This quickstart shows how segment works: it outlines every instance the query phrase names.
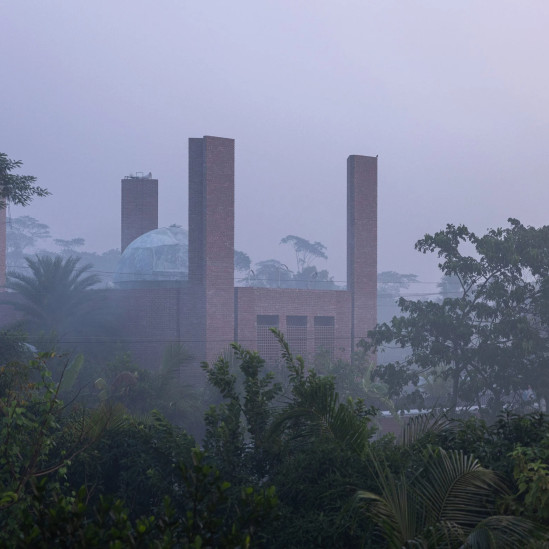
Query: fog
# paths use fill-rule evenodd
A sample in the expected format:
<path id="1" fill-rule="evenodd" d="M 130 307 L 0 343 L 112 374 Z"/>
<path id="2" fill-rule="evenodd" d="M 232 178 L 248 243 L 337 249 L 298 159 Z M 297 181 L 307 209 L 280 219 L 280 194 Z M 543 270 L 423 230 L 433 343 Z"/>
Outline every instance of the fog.
<path id="1" fill-rule="evenodd" d="M 549 4 L 545 1 L 298 1 L 100 0 L 93 2 L 6 0 L 0 3 L 0 189 L 8 203 L 34 198 L 26 209 L 8 204 L 6 249 L 0 258 L 0 547 L 258 547 L 287 548 L 468 547 L 484 545 L 512 548 L 548 546 L 549 398 L 549 260 L 548 187 L 549 77 L 547 70 Z M 24 162 L 17 174 L 32 175 L 51 196 L 13 176 L 11 159 Z M 188 232 L 188 166 L 191 172 L 191 227 Z M 235 240 L 232 228 L 233 180 L 236 187 Z M 372 260 L 375 250 L 376 185 L 378 265 Z M 121 179 L 135 174 L 124 182 L 124 208 L 121 217 Z M 156 223 L 156 179 L 159 183 L 158 231 Z M 122 217 L 124 255 L 120 259 Z"/>
<path id="2" fill-rule="evenodd" d="M 6 154 L 24 161 L 24 173 L 34 174 L 53 194 L 23 210 L 11 208 L 11 216 L 30 215 L 49 225 L 58 238 L 83 237 L 91 250 L 104 251 L 120 245 L 120 179 L 134 171 L 151 171 L 160 182 L 159 225 L 187 224 L 187 137 L 213 135 L 236 138 L 236 248 L 247 252 L 254 262 L 273 257 L 289 262 L 291 257 L 278 242 L 289 233 L 326 244 L 329 259 L 324 265 L 338 282 L 345 280 L 346 157 L 350 154 L 379 155 L 379 271 L 416 272 L 422 281 L 437 281 L 436 260 L 413 251 L 414 240 L 449 223 L 465 223 L 478 232 L 503 224 L 510 215 L 535 226 L 544 224 L 549 196 L 547 143 L 549 77 L 543 68 L 549 40 L 545 26 L 549 10 L 546 2 L 459 2 L 264 2 L 102 1 L 93 3 L 54 1 L 43 3 L 24 1 L 2 3 L 0 14 L 3 77 L 0 89 L 0 133 Z"/>

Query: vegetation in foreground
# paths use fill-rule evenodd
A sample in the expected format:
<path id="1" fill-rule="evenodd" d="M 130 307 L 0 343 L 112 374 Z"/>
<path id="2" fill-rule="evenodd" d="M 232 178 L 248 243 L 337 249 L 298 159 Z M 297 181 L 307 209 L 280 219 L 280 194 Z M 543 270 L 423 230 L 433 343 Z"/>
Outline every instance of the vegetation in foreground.
<path id="1" fill-rule="evenodd" d="M 90 315 L 90 274 L 73 259 L 34 261 L 34 277 L 12 276 L 12 282 L 28 304 L 26 325 L 0 333 L 0 546 L 15 547 L 426 547 L 543 547 L 549 545 L 549 421 L 539 410 L 549 395 L 543 382 L 547 352 L 547 302 L 549 273 L 548 228 L 534 229 L 511 219 L 511 226 L 478 237 L 464 227 L 452 227 L 418 241 L 418 250 L 438 253 L 446 280 L 462 291 L 437 302 L 399 301 L 405 315 L 375 329 L 370 343 L 363 343 L 363 360 L 372 348 L 392 341 L 412 350 L 410 357 L 378 369 L 355 360 L 351 371 L 343 364 L 328 364 L 331 375 L 321 375 L 292 355 L 281 333 L 276 332 L 286 373 L 276 380 L 258 354 L 236 345 L 214 364 L 202 366 L 218 402 L 206 410 L 201 443 L 167 418 L 171 415 L 191 426 L 188 405 L 196 395 L 171 392 L 180 388 L 172 377 L 184 361 L 183 349 L 168 348 L 161 376 L 137 375 L 127 354 L 118 354 L 98 370 L 88 367 L 82 354 L 39 353 L 26 343 L 26 330 L 42 331 L 43 345 L 58 350 L 60 330 L 71 330 Z M 414 417 L 404 428 L 401 438 L 377 433 L 374 403 L 395 409 L 425 398 L 427 381 L 450 383 L 447 399 L 432 407 L 447 410 Z M 25 204 L 33 197 L 48 194 L 29 176 L 13 176 L 9 172 L 20 165 L 2 156 L 0 170 L 5 199 Z M 525 411 L 512 398 L 534 382 L 539 396 L 538 410 L 520 416 L 511 410 Z M 286 237 L 295 248 L 299 271 L 306 268 L 307 258 L 298 237 Z M 474 406 L 478 414 L 460 418 L 454 415 Z M 464 255 L 461 244 L 473 245 L 477 255 Z M 82 382 L 98 371 L 103 375 L 91 383 Z M 65 283 L 46 285 L 62 273 Z M 493 418 L 502 403 L 508 410 Z"/>
<path id="2" fill-rule="evenodd" d="M 358 400 L 340 400 L 332 378 L 306 371 L 303 361 L 292 356 L 281 334 L 277 334 L 289 375 L 288 386 L 276 382 L 257 353 L 233 346 L 234 360 L 221 358 L 214 364 L 204 366 L 209 382 L 222 393 L 223 401 L 206 412 L 206 433 L 202 445 L 157 412 L 139 416 L 132 415 L 115 393 L 85 409 L 77 399 L 64 403 L 60 396 L 69 392 L 81 362 L 69 361 L 58 381 L 53 381 L 46 364 L 55 357 L 41 356 L 26 362 L 8 362 L 2 367 L 0 379 L 0 545 L 15 547 L 419 547 L 538 547 L 546 537 L 549 524 L 549 420 L 541 413 L 520 416 L 507 413 L 491 425 L 476 417 L 454 420 L 432 414 L 417 417 L 408 424 L 401 438 L 377 435 L 372 419 L 375 412 Z"/>
<path id="3" fill-rule="evenodd" d="M 25 326 L 0 334 L 0 431 L 0 544 L 16 547 L 346 547 L 540 547 L 549 542 L 549 422 L 539 408 L 546 386 L 534 380 L 543 374 L 547 352 L 546 305 L 549 262 L 546 229 L 531 229 L 513 221 L 510 229 L 493 231 L 480 239 L 463 228 L 450 227 L 417 243 L 422 251 L 438 251 L 445 276 L 459 283 L 462 293 L 436 302 L 399 301 L 404 315 L 376 328 L 350 365 L 316 358 L 317 370 L 292 355 L 281 333 L 273 331 L 280 344 L 284 373 L 275 377 L 258 354 L 236 345 L 215 363 L 203 366 L 213 401 L 201 421 L 193 411 L 201 397 L 176 381 L 185 357 L 184 349 L 169 347 L 159 376 L 137 371 L 126 353 L 112 357 L 96 343 L 89 367 L 80 348 L 67 359 L 53 352 L 40 355 L 26 344 L 25 329 L 42 334 L 42 345 L 60 350 L 59 331 L 84 327 L 93 317 L 100 334 L 102 315 L 89 315 L 90 274 L 73 259 L 34 261 L 35 277 L 14 276 L 11 283 L 34 309 Z M 451 388 L 433 408 L 441 411 L 412 419 L 399 438 L 377 432 L 376 406 L 395 411 L 413 402 L 427 408 L 428 380 Z M 375 368 L 367 359 L 373 346 L 394 342 L 412 349 L 406 360 Z M 539 401 L 516 404 L 510 398 L 535 383 Z M 478 258 L 463 256 L 458 246 L 464 241 L 477 246 Z M 60 285 L 65 293 L 52 302 L 42 298 Z M 59 275 L 72 282 L 46 286 Z M 476 414 L 460 416 L 476 404 Z M 485 377 L 490 385 L 474 385 Z M 508 411 L 496 415 L 503 403 Z"/>

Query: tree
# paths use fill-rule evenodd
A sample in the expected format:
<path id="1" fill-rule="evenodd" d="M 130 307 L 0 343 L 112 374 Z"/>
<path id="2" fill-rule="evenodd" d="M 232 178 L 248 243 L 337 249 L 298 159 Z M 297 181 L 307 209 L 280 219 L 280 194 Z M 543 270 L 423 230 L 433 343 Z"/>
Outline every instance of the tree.
<path id="1" fill-rule="evenodd" d="M 2 419 L 0 426 L 0 516 L 12 507 L 22 510 L 28 507 L 29 497 L 36 489 L 40 477 L 66 473 L 67 464 L 96 440 L 98 434 L 110 424 L 114 416 L 109 409 L 102 408 L 88 415 L 79 412 L 69 413 L 59 397 L 63 381 L 54 383 L 46 366 L 46 361 L 52 355 L 42 354 L 27 363 L 10 362 L 0 368 L 0 412 Z M 0 519 L 0 530 L 13 526 L 6 515 Z M 70 363 L 63 373 L 69 376 Z"/>
<path id="2" fill-rule="evenodd" d="M 410 284 L 416 283 L 418 276 L 410 273 L 406 274 L 400 273 L 393 271 L 384 271 L 377 274 L 378 322 L 387 322 L 394 316 L 399 313 L 399 309 L 397 305 L 397 300 L 401 295 L 403 290 L 409 288 Z M 391 354 L 394 355 L 393 359 L 401 358 L 403 354 L 402 350 L 392 350 Z"/>
<path id="3" fill-rule="evenodd" d="M 517 220 L 509 219 L 510 228 L 491 230 L 479 237 L 464 226 L 447 225 L 446 229 L 425 237 L 416 243 L 416 249 L 423 253 L 436 252 L 441 260 L 439 267 L 445 276 L 458 278 L 462 293 L 439 301 L 416 301 L 400 298 L 399 305 L 405 316 L 395 317 L 388 323 L 378 325 L 370 334 L 370 341 L 361 343 L 365 349 L 378 348 L 390 343 L 412 349 L 409 356 L 384 366 L 379 376 L 390 385 L 393 397 L 407 394 L 407 405 L 423 403 L 420 389 L 410 393 L 405 387 L 410 383 L 417 388 L 425 373 L 451 381 L 451 391 L 447 400 L 439 404 L 455 410 L 457 406 L 478 406 L 484 412 L 497 413 L 505 402 L 512 404 L 513 397 L 530 385 L 535 386 L 538 396 L 549 400 L 549 380 L 547 375 L 549 280 L 549 226 L 539 228 L 525 227 Z M 463 247 L 468 250 L 475 249 L 474 255 L 464 254 Z"/>
<path id="4" fill-rule="evenodd" d="M 18 267 L 24 264 L 24 259 L 25 251 L 29 248 L 34 248 L 37 244 L 37 242 L 46 239 L 50 237 L 49 227 L 45 224 L 41 223 L 31 216 L 19 216 L 8 221 L 6 234 L 7 252 L 7 256 L 8 262 L 11 268 Z"/>
<path id="5" fill-rule="evenodd" d="M 183 425 L 187 431 L 196 436 L 203 433 L 203 424 L 202 419 L 204 407 L 200 397 L 200 390 L 189 383 L 184 374 L 185 368 L 191 364 L 192 355 L 179 342 L 166 345 L 162 362 L 158 370 L 140 369 L 132 360 L 130 353 L 117 354 L 114 359 L 109 361 L 94 382 L 95 396 L 99 401 L 109 401 L 121 404 L 132 414 L 140 417 L 152 410 L 157 410 L 174 425 Z"/>
<path id="6" fill-rule="evenodd" d="M 204 447 L 209 454 L 216 459 L 226 479 L 242 482 L 243 478 L 264 478 L 269 466 L 267 447 L 267 429 L 273 413 L 272 402 L 282 391 L 281 385 L 275 382 L 273 373 L 263 373 L 265 362 L 257 352 L 249 351 L 234 343 L 231 346 L 231 354 L 221 357 L 212 365 L 203 362 L 202 367 L 206 373 L 208 381 L 212 386 L 218 389 L 225 402 L 215 407 L 211 407 L 205 416 L 206 432 Z M 242 389 L 240 389 L 236 372 L 230 367 L 238 363 L 238 370 L 242 377 Z"/>
<path id="7" fill-rule="evenodd" d="M 262 547 L 266 544 L 262 531 L 274 519 L 277 502 L 274 489 L 245 486 L 232 497 L 229 484 L 201 450 L 193 447 L 194 441 L 182 431 L 172 426 L 157 413 L 153 413 L 151 420 L 133 418 L 120 413 L 120 408 L 103 404 L 91 412 L 62 402 L 58 397 L 61 384 L 52 382 L 43 359 L 27 364 L 9 364 L 1 369 L 0 384 L 0 547 Z"/>
<path id="8" fill-rule="evenodd" d="M 314 265 L 307 266 L 301 272 L 297 273 L 293 276 L 292 287 L 303 289 L 320 289 L 324 290 L 337 289 L 337 286 L 327 270 L 325 269 L 318 271 Z"/>
<path id="9" fill-rule="evenodd" d="M 463 294 L 463 289 L 460 280 L 457 276 L 453 275 L 449 276 L 443 275 L 440 281 L 437 285 L 440 291 L 441 299 L 461 297 Z"/>
<path id="10" fill-rule="evenodd" d="M 325 251 L 327 247 L 318 241 L 313 243 L 301 237 L 293 235 L 288 235 L 280 240 L 280 244 L 290 244 L 294 249 L 297 267 L 297 273 L 301 273 L 305 268 L 310 266 L 313 259 L 321 258 L 322 259 L 328 259 Z"/>
<path id="11" fill-rule="evenodd" d="M 52 194 L 47 190 L 34 184 L 37 178 L 33 176 L 14 174 L 10 172 L 21 167 L 23 162 L 11 160 L 5 153 L 0 153 L 0 209 L 4 209 L 8 201 L 16 205 L 27 206 L 35 196 L 42 197 Z"/>
<path id="12" fill-rule="evenodd" d="M 336 391 L 334 379 L 330 376 L 319 376 L 313 369 L 306 374 L 305 364 L 302 357 L 294 358 L 282 332 L 274 328 L 270 328 L 281 347 L 281 354 L 289 373 L 292 396 L 290 403 L 274 418 L 270 428 L 270 436 L 282 434 L 286 430 L 285 438 L 290 441 L 294 440 L 307 441 L 315 438 L 319 439 L 325 437 L 349 448 L 358 455 L 362 455 L 369 438 L 374 434 L 374 430 L 369 424 L 373 410 L 366 410 L 361 400 L 348 399 L 344 402 L 340 401 L 339 395 Z"/>
<path id="13" fill-rule="evenodd" d="M 41 242 L 51 238 L 49 226 L 30 216 L 20 216 L 8 220 L 6 233 L 7 249 L 7 260 L 8 268 L 12 270 L 21 270 L 27 267 L 24 259 L 25 255 L 35 254 L 55 256 L 55 253 L 44 249 L 37 250 Z M 60 255 L 65 257 L 70 256 L 79 257 L 83 263 L 90 263 L 102 279 L 101 282 L 106 283 L 111 282 L 112 274 L 115 270 L 120 259 L 120 251 L 115 248 L 101 253 L 89 252 L 82 249 L 86 241 L 80 237 L 68 239 L 53 238 L 55 245 L 61 248 Z"/>
<path id="14" fill-rule="evenodd" d="M 444 547 L 457 549 L 463 547 L 489 548 L 506 547 L 520 549 L 535 538 L 543 535 L 539 527 L 528 520 L 513 516 L 497 515 L 497 499 L 508 494 L 506 487 L 494 472 L 481 466 L 478 460 L 459 451 L 446 451 L 441 448 L 428 447 L 423 453 L 419 469 L 414 471 L 410 479 L 403 473 L 397 477 L 372 456 L 375 474 L 379 484 L 380 494 L 362 491 L 357 492 L 357 500 L 363 504 L 367 513 L 376 521 L 389 548 L 415 547 L 434 548 Z"/>
<path id="15" fill-rule="evenodd" d="M 318 242 L 313 243 L 303 238 L 293 235 L 288 235 L 281 240 L 280 244 L 291 244 L 296 255 L 297 270 L 295 274 L 288 266 L 276 259 L 263 260 L 255 264 L 253 271 L 250 267 L 251 263 L 250 258 L 243 252 L 235 251 L 235 270 L 248 273 L 247 277 L 239 282 L 247 286 L 282 288 L 313 289 L 337 289 L 337 286 L 327 270 L 318 270 L 313 263 L 313 259 L 318 258 L 327 259 L 326 248 L 322 243 Z"/>
<path id="16" fill-rule="evenodd" d="M 90 320 L 97 308 L 92 295 L 87 291 L 99 282 L 99 277 L 94 274 L 89 274 L 90 265 L 78 266 L 79 258 L 69 257 L 64 259 L 59 256 L 38 256 L 25 259 L 32 274 L 28 275 L 20 272 L 9 272 L 7 286 L 18 294 L 18 299 L 10 299 L 9 303 L 16 309 L 25 315 L 28 326 L 35 332 L 55 332 L 59 337 L 74 331 L 78 320 Z"/>
<path id="17" fill-rule="evenodd" d="M 54 243 L 62 249 L 62 255 L 79 255 L 75 248 L 82 248 L 85 244 L 85 239 L 80 237 L 69 239 L 70 240 L 62 239 L 54 239 Z"/>
<path id="18" fill-rule="evenodd" d="M 247 286 L 251 285 L 252 275 L 251 264 L 251 260 L 249 256 L 244 252 L 234 249 L 234 266 L 235 274 L 238 273 L 241 277 L 235 282 L 239 285 Z"/>
<path id="19" fill-rule="evenodd" d="M 0 366 L 11 362 L 18 361 L 22 361 L 28 358 L 32 355 L 32 349 L 27 343 L 27 334 L 20 328 L 22 327 L 16 325 L 7 329 L 0 330 Z"/>
<path id="20" fill-rule="evenodd" d="M 418 275 L 412 274 L 403 274 L 393 271 L 384 271 L 377 274 L 378 290 L 378 294 L 388 295 L 393 298 L 395 298 L 399 296 L 402 289 L 407 289 L 411 283 L 417 282 Z"/>
<path id="21" fill-rule="evenodd" d="M 234 259 L 235 271 L 240 272 L 246 272 L 246 273 L 250 270 L 251 266 L 251 260 L 249 256 L 244 252 L 238 250 L 234 250 Z"/>
<path id="22" fill-rule="evenodd" d="M 277 260 L 272 259 L 259 262 L 255 266 L 254 276 L 251 281 L 251 285 L 259 287 L 288 287 L 291 285 L 292 277 L 292 272 L 287 268 L 288 267 Z"/>
<path id="23" fill-rule="evenodd" d="M 274 481 L 278 495 L 281 487 L 280 506 L 283 517 L 282 521 L 267 525 L 269 547 L 357 547 L 364 532 L 363 524 L 351 532 L 341 518 L 340 510 L 350 496 L 349 485 L 356 486 L 365 467 L 362 456 L 369 437 L 373 432 L 362 404 L 340 400 L 336 392 L 333 379 L 307 372 L 302 358 L 294 359 L 282 334 L 274 330 L 281 347 L 281 354 L 288 370 L 288 385 L 284 394 L 271 374 L 262 374 L 264 362 L 258 354 L 233 345 L 233 355 L 223 357 L 211 366 L 204 365 L 210 382 L 221 391 L 225 401 L 216 407 L 212 407 L 206 416 L 207 433 L 204 445 L 207 454 L 213 458 L 223 477 L 239 485 L 250 483 L 267 486 Z"/>

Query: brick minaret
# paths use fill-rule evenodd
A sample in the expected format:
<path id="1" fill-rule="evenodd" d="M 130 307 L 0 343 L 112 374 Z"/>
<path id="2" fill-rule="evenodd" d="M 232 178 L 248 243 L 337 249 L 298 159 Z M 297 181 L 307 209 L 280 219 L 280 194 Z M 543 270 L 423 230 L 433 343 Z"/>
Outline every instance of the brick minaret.
<path id="1" fill-rule="evenodd" d="M 141 235 L 158 228 L 158 180 L 147 177 L 130 176 L 121 180 L 121 254 L 125 250 L 128 245 Z"/>
<path id="2" fill-rule="evenodd" d="M 234 155 L 235 145 L 233 139 L 207 136 L 189 139 L 189 280 L 192 298 L 191 311 L 192 323 L 189 328 L 193 353 L 197 359 L 215 360 L 220 352 L 234 339 Z"/>
<path id="3" fill-rule="evenodd" d="M 347 287 L 352 296 L 351 341 L 353 351 L 360 338 L 365 338 L 368 331 L 375 326 L 377 319 L 377 157 L 350 155 L 347 161 Z"/>
<path id="4" fill-rule="evenodd" d="M 7 267 L 6 263 L 7 239 L 7 204 L 3 204 L 5 206 L 0 208 L 0 291 L 4 290 L 6 282 L 6 275 Z"/>

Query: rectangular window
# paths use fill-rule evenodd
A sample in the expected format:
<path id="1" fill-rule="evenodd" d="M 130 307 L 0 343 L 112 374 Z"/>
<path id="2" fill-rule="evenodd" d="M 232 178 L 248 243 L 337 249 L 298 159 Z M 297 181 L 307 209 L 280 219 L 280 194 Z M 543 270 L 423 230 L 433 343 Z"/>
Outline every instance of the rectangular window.
<path id="1" fill-rule="evenodd" d="M 315 354 L 322 353 L 326 353 L 330 359 L 334 359 L 335 343 L 335 318 L 332 316 L 316 316 L 314 319 L 314 332 Z"/>
<path id="2" fill-rule="evenodd" d="M 307 316 L 286 316 L 286 336 L 291 352 L 294 356 L 301 356 L 305 358 L 307 355 Z"/>
<path id="3" fill-rule="evenodd" d="M 279 319 L 278 315 L 258 315 L 256 320 L 257 324 L 257 349 L 262 358 L 269 364 L 277 363 L 281 355 L 279 345 L 274 336 L 270 330 L 271 327 L 278 328 L 279 326 Z"/>

